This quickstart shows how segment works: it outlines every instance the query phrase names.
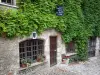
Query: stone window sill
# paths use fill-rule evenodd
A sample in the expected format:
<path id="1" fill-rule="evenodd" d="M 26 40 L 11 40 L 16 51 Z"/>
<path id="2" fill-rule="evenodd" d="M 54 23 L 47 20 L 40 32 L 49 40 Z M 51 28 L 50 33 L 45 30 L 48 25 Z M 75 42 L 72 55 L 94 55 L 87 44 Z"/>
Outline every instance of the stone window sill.
<path id="1" fill-rule="evenodd" d="M 68 67 L 69 61 L 71 56 L 78 54 L 76 53 L 66 53 L 68 54 L 64 54 L 62 57 L 62 63 L 67 65 Z"/>
<path id="2" fill-rule="evenodd" d="M 15 5 L 11 5 L 3 3 L 0 3 L 0 6 L 4 6 L 14 8 L 19 8 Z"/>
<path id="3" fill-rule="evenodd" d="M 64 55 L 69 56 L 70 56 L 78 54 L 76 53 L 68 53 Z"/>
<path id="4" fill-rule="evenodd" d="M 44 62 L 38 62 L 31 64 L 32 65 L 24 68 L 19 68 L 20 71 L 23 70 L 33 67 L 39 65 L 46 63 L 46 61 Z"/>
<path id="5" fill-rule="evenodd" d="M 72 56 L 78 54 L 76 53 L 66 53 L 68 54 L 63 54 L 62 57 L 62 61 L 64 59 L 68 59 Z"/>

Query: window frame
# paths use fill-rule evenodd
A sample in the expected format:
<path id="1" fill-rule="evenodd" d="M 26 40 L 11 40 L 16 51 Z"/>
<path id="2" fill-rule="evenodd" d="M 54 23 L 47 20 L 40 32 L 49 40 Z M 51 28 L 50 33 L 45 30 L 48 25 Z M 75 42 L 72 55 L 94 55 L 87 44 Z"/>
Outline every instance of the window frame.
<path id="1" fill-rule="evenodd" d="M 96 48 L 95 50 L 96 46 L 96 37 L 90 37 L 88 43 L 88 57 L 94 57 L 95 56 Z"/>
<path id="2" fill-rule="evenodd" d="M 7 0 L 4 1 L 0 0 L 0 4 L 1 3 L 9 5 L 16 5 L 16 0 L 9 0 L 12 2 L 8 3 L 10 2 L 7 2 Z"/>
<path id="3" fill-rule="evenodd" d="M 75 48 L 76 50 L 75 46 L 75 42 L 74 41 L 70 41 L 68 44 L 67 42 L 66 53 L 75 53 Z"/>
<path id="4" fill-rule="evenodd" d="M 19 51 L 20 65 L 21 68 L 21 60 L 23 59 L 27 59 L 28 62 L 28 59 L 31 59 L 31 63 L 33 63 L 37 62 L 35 60 L 37 60 L 37 57 L 40 55 L 44 55 L 44 40 L 38 39 L 28 39 L 30 40 L 26 40 L 19 43 Z M 35 61 L 35 62 L 32 61 L 34 60 Z M 30 48 L 30 49 L 29 50 L 29 48 Z M 29 53 L 29 54 L 28 55 L 28 53 Z"/>

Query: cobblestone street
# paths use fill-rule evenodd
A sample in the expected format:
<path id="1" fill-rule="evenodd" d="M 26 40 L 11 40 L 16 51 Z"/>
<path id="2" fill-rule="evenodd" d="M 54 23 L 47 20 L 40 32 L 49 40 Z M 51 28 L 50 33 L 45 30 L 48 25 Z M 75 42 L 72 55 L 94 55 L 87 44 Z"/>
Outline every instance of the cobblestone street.
<path id="1" fill-rule="evenodd" d="M 33 73 L 27 74 L 30 75 L 100 75 L 100 58 L 98 57 L 99 58 L 94 57 L 85 62 L 80 62 L 77 64 L 73 64 L 68 66 L 65 64 L 60 64 L 47 69 L 42 69 L 41 71 L 37 71 Z"/>
<path id="2" fill-rule="evenodd" d="M 56 66 L 53 67 L 48 69 L 41 70 L 41 71 L 30 74 L 28 75 L 80 75 L 80 74 L 75 72 L 71 72 L 66 69 Z"/>

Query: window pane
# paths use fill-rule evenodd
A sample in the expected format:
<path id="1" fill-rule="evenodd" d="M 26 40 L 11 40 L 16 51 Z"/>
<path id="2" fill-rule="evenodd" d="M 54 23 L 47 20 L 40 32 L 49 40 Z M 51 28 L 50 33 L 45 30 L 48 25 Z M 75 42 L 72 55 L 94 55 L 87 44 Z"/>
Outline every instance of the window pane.
<path id="1" fill-rule="evenodd" d="M 42 54 L 42 50 L 39 50 L 38 53 L 41 54 Z"/>
<path id="2" fill-rule="evenodd" d="M 1 2 L 9 4 L 13 4 L 13 0 L 1 0 Z"/>
<path id="3" fill-rule="evenodd" d="M 7 0 L 7 3 L 11 4 L 11 0 Z"/>
<path id="4" fill-rule="evenodd" d="M 91 57 L 95 56 L 95 52 L 96 42 L 96 38 L 94 37 L 90 37 L 88 44 L 88 56 Z"/>
<path id="5" fill-rule="evenodd" d="M 37 51 L 33 51 L 33 55 L 37 55 Z"/>
<path id="6" fill-rule="evenodd" d="M 19 45 L 20 59 L 26 59 L 26 60 L 30 59 L 32 63 L 33 62 L 35 61 L 35 63 L 38 55 L 42 55 L 43 53 L 43 47 L 44 49 L 43 45 L 44 47 L 43 42 L 42 40 L 34 39 L 30 39 L 32 40 L 27 40 L 23 42 L 20 42 Z M 20 61 L 21 63 L 21 60 Z M 21 64 L 20 63 L 20 65 L 21 65 Z"/>
<path id="7" fill-rule="evenodd" d="M 38 49 L 42 49 L 42 47 L 44 46 L 40 45 L 39 44 Z"/>
<path id="8" fill-rule="evenodd" d="M 20 43 L 19 45 L 20 47 L 24 47 L 24 43 Z"/>
<path id="9" fill-rule="evenodd" d="M 31 46 L 31 41 L 27 41 L 27 46 Z"/>
<path id="10" fill-rule="evenodd" d="M 22 56 L 24 55 L 20 54 L 20 58 L 24 57 Z"/>
<path id="11" fill-rule="evenodd" d="M 34 51 L 38 49 L 37 48 L 36 46 L 33 46 L 33 49 Z"/>
<path id="12" fill-rule="evenodd" d="M 75 52 L 75 43 L 72 41 L 68 43 L 67 48 L 67 52 Z"/>
<path id="13" fill-rule="evenodd" d="M 25 52 L 24 48 L 20 48 L 20 52 Z"/>
<path id="14" fill-rule="evenodd" d="M 27 47 L 27 51 L 31 51 L 31 47 Z"/>
<path id="15" fill-rule="evenodd" d="M 5 2 L 6 4 L 6 0 L 1 0 L 1 2 Z"/>
<path id="16" fill-rule="evenodd" d="M 27 52 L 27 56 L 31 56 L 31 52 Z"/>
<path id="17" fill-rule="evenodd" d="M 42 45 L 43 43 L 43 41 L 41 40 L 39 40 L 38 45 Z"/>
<path id="18" fill-rule="evenodd" d="M 23 53 L 23 59 L 25 57 L 25 53 Z"/>
<path id="19" fill-rule="evenodd" d="M 33 56 L 33 60 L 36 60 L 37 58 L 37 56 Z"/>
<path id="20" fill-rule="evenodd" d="M 95 51 L 89 51 L 88 54 L 89 57 L 94 57 L 95 55 Z"/>
<path id="21" fill-rule="evenodd" d="M 32 42 L 34 46 L 35 45 L 37 44 L 37 40 L 33 40 Z"/>

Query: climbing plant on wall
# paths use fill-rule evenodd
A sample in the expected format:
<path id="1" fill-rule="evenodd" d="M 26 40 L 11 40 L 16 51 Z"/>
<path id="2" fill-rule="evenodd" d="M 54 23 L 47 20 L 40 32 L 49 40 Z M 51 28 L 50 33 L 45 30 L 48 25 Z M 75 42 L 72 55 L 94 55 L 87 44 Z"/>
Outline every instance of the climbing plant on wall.
<path id="1" fill-rule="evenodd" d="M 88 31 L 90 31 L 90 29 L 93 29 L 91 31 L 93 33 L 92 35 L 94 35 L 94 36 L 100 36 L 100 0 L 83 0 L 83 11 L 84 11 L 84 16 L 85 16 L 85 23 L 87 25 Z M 92 28 L 91 27 L 92 27 Z"/>
<path id="2" fill-rule="evenodd" d="M 76 41 L 77 49 L 76 51 L 78 56 L 80 60 L 85 60 L 87 57 L 87 40 L 89 36 L 94 35 L 92 34 L 99 31 L 99 18 L 100 17 L 94 15 L 99 13 L 100 12 L 93 8 L 93 4 L 92 1 L 95 2 L 94 6 L 98 4 L 97 8 L 100 9 L 100 8 L 98 8 L 100 4 L 97 3 L 95 3 L 100 0 L 95 1 L 95 0 L 60 0 L 20 0 L 22 1 L 18 2 L 17 3 L 19 6 L 18 10 L 11 9 L 5 10 L 0 10 L 0 36 L 1 34 L 1 37 L 4 32 L 6 35 L 6 37 L 11 38 L 17 36 L 25 36 L 30 35 L 33 31 L 37 31 L 38 33 L 39 34 L 43 32 L 44 30 L 49 29 L 54 29 L 62 34 L 62 37 L 64 41 L 66 44 L 69 42 L 74 38 Z M 61 16 L 57 16 L 56 13 L 56 9 L 58 5 L 62 6 L 64 10 L 64 14 Z M 92 9 L 94 9 L 94 11 L 92 14 Z M 97 11 L 97 13 L 93 13 L 96 11 Z M 95 16 L 96 20 L 95 21 L 94 17 Z M 98 34 L 100 33 L 96 33 Z M 89 8 L 90 7 L 92 8 Z"/>

